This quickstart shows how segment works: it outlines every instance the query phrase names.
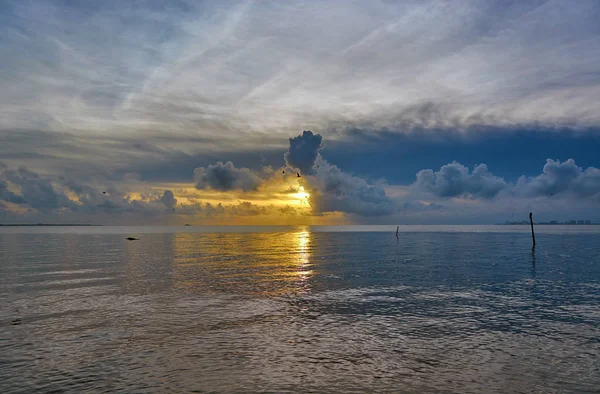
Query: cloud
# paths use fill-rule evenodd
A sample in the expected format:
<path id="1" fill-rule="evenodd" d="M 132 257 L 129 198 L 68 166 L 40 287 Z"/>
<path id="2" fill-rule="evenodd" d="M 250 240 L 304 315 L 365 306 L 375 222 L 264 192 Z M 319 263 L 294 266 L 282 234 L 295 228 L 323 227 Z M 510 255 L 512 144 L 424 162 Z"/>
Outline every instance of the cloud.
<path id="1" fill-rule="evenodd" d="M 207 167 L 199 167 L 194 170 L 194 175 L 195 185 L 197 189 L 211 189 L 221 191 L 241 190 L 246 191 L 255 190 L 262 182 L 261 178 L 248 168 L 236 168 L 232 161 L 225 162 L 218 162 Z"/>
<path id="2" fill-rule="evenodd" d="M 22 167 L 15 170 L 11 169 L 3 165 L 0 169 L 0 198 L 6 201 L 19 204 L 25 204 L 42 212 L 48 212 L 52 210 L 65 208 L 70 209 L 74 208 L 75 204 L 62 192 L 56 189 L 54 185 L 47 179 L 41 177 L 36 173 Z M 11 191 L 7 188 L 9 183 L 19 190 L 19 194 Z"/>
<path id="3" fill-rule="evenodd" d="M 170 190 L 165 190 L 163 196 L 161 196 L 160 200 L 167 208 L 171 209 L 175 208 L 177 203 L 177 199 L 174 196 L 173 192 Z"/>
<path id="4" fill-rule="evenodd" d="M 267 207 L 254 204 L 248 201 L 243 201 L 239 203 L 240 204 L 229 206 L 229 214 L 236 216 L 252 216 L 265 215 L 270 211 Z"/>
<path id="5" fill-rule="evenodd" d="M 3 200 L 9 202 L 18 204 L 22 204 L 25 203 L 23 196 L 13 193 L 10 189 L 9 191 L 8 183 L 0 178 L 0 200 Z"/>
<path id="6" fill-rule="evenodd" d="M 474 198 L 481 198 L 488 199 L 496 197 L 500 192 L 509 186 L 502 178 L 495 176 L 488 171 L 487 165 L 483 164 L 476 165 L 471 173 L 468 168 L 456 162 L 442 166 L 439 171 L 435 171 L 428 169 L 419 171 L 416 176 L 416 186 L 421 189 L 429 192 L 439 197 L 457 197 L 470 196 Z"/>
<path id="7" fill-rule="evenodd" d="M 5 165 L 0 165 L 0 200 L 24 207 L 28 207 L 42 214 L 71 213 L 91 215 L 98 214 L 118 214 L 127 213 L 160 214 L 162 204 L 169 204 L 173 206 L 177 201 L 168 189 L 162 197 L 149 197 L 137 199 L 133 198 L 127 193 L 113 186 L 102 189 L 70 179 L 59 178 L 53 179 L 41 175 L 24 167 L 13 169 Z"/>
<path id="8" fill-rule="evenodd" d="M 333 212 L 342 212 L 364 216 L 379 216 L 392 213 L 396 208 L 394 202 L 386 196 L 385 190 L 379 186 L 369 184 L 366 180 L 343 172 L 336 166 L 330 164 L 323 160 L 319 160 L 314 176 L 307 176 L 307 182 L 311 189 L 310 202 L 316 213 Z"/>
<path id="9" fill-rule="evenodd" d="M 379 1 L 350 3 L 340 0 L 283 2 L 275 7 L 270 2 L 239 2 L 225 7 L 215 2 L 176 1 L 163 6 L 154 1 L 128 2 L 109 0 L 91 5 L 87 2 L 5 0 L 0 21 L 0 55 L 4 67 L 0 67 L 0 156 L 14 167 L 24 166 L 48 177 L 56 195 L 61 193 L 52 174 L 59 174 L 89 185 L 120 181 L 124 172 L 139 172 L 141 181 L 189 182 L 189 170 L 231 160 L 238 168 L 258 172 L 263 158 L 276 168 L 283 164 L 280 151 L 299 128 L 317 131 L 328 140 L 327 160 L 355 176 L 384 177 L 390 182 L 409 182 L 417 170 L 457 160 L 470 167 L 479 162 L 495 165 L 480 156 L 472 162 L 460 156 L 448 157 L 446 152 L 434 162 L 405 146 L 412 165 L 373 165 L 387 160 L 376 152 L 370 157 L 353 155 L 354 166 L 336 160 L 332 146 L 346 140 L 352 127 L 410 135 L 428 131 L 437 136 L 458 130 L 473 132 L 482 128 L 488 134 L 535 128 L 544 133 L 562 126 L 588 132 L 600 125 L 599 32 L 596 25 L 600 4 L 593 0 L 580 0 L 566 12 L 560 1 L 509 2 L 468 0 L 453 4 L 433 0 L 397 2 Z M 288 153 L 287 162 L 310 176 L 321 147 L 316 135 L 302 134 Z M 215 188 L 251 189 L 257 178 L 235 174 L 234 187 L 214 179 Z M 131 208 L 126 201 L 113 200 L 95 204 L 115 211 L 111 206 Z M 1 187 L 7 199 L 23 198 L 19 191 L 11 190 Z M 360 144 L 348 144 L 341 149 L 355 153 Z M 570 156 L 548 151 L 548 156 L 565 158 Z M 494 192 L 485 186 L 476 197 Z M 201 188 L 212 188 L 208 179 L 200 182 Z M 49 206 L 65 202 L 58 196 Z M 390 147 L 395 157 L 403 157 Z"/>
<path id="10" fill-rule="evenodd" d="M 310 131 L 305 131 L 300 135 L 289 139 L 290 146 L 284 156 L 287 164 L 292 167 L 300 169 L 307 185 L 310 189 L 310 203 L 315 213 L 340 212 L 366 216 L 378 216 L 388 214 L 395 210 L 395 204 L 386 195 L 385 190 L 381 187 L 369 184 L 365 179 L 345 173 L 336 166 L 329 163 L 321 157 L 320 152 L 322 146 L 322 135 L 314 134 Z"/>
<path id="11" fill-rule="evenodd" d="M 101 188 L 75 180 L 61 177 L 54 179 L 43 176 L 24 167 L 14 169 L 0 162 L 0 208 L 2 220 L 20 221 L 24 219 L 47 220 L 78 222 L 88 220 L 103 222 L 123 219 L 125 223 L 143 220 L 162 220 L 165 216 L 165 207 L 172 209 L 177 205 L 178 209 L 170 215 L 176 221 L 178 217 L 201 221 L 215 219 L 236 220 L 243 217 L 264 216 L 274 217 L 280 213 L 275 206 L 255 204 L 249 201 L 242 201 L 232 204 L 201 202 L 189 197 L 185 203 L 179 204 L 172 190 L 166 190 L 160 195 L 150 189 L 142 189 L 149 186 L 139 182 L 133 185 L 140 188 L 131 193 L 111 185 Z M 270 167 L 264 167 L 263 173 L 274 177 L 275 173 Z M 235 173 L 247 174 L 250 170 L 233 168 Z M 131 194 L 140 196 L 133 198 Z"/>
<path id="12" fill-rule="evenodd" d="M 532 178 L 524 177 L 520 177 L 516 186 L 517 191 L 521 194 L 532 196 L 542 196 L 568 194 L 580 198 L 590 198 L 600 201 L 600 169 L 594 167 L 590 167 L 584 170 L 576 164 L 572 158 L 562 162 L 558 160 L 547 159 L 546 164 L 544 165 L 542 174 Z"/>
<path id="13" fill-rule="evenodd" d="M 311 191 L 309 200 L 313 213 L 318 215 L 330 212 L 341 212 L 364 216 L 378 216 L 392 213 L 396 208 L 395 203 L 387 197 L 384 188 L 370 183 L 364 179 L 345 173 L 336 166 L 325 161 L 320 154 L 323 139 L 321 135 L 305 130 L 301 135 L 289 139 L 289 149 L 283 156 L 288 166 L 299 169 L 303 176 L 300 181 Z M 237 190 L 247 191 L 254 190 L 265 181 L 264 177 L 270 178 L 280 173 L 268 167 L 259 174 L 246 168 L 236 168 L 232 162 L 220 163 L 195 169 L 196 188 L 224 191 Z M 238 205 L 227 208 L 222 205 L 208 205 L 208 215 L 215 216 L 213 212 L 226 210 L 231 214 L 242 216 L 263 214 L 267 212 L 264 207 L 255 206 L 248 202 L 243 202 Z M 297 209 L 287 206 L 279 209 L 280 213 L 289 215 L 299 213 Z M 299 189 L 289 185 L 283 194 L 298 193 Z"/>
<path id="14" fill-rule="evenodd" d="M 209 203 L 199 204 L 199 208 L 198 212 L 203 211 L 199 215 L 195 215 L 196 218 L 213 218 L 221 216 L 237 217 L 246 216 L 255 216 L 266 215 L 276 212 L 272 206 L 262 206 L 246 201 L 242 201 L 236 204 L 221 204 L 223 203 L 213 204 Z"/>
<path id="15" fill-rule="evenodd" d="M 108 187 L 104 189 L 99 189 L 95 187 L 72 180 L 68 180 L 63 184 L 76 195 L 77 200 L 71 210 L 76 212 L 88 214 L 100 214 L 145 213 L 150 213 L 157 212 L 160 206 L 158 199 L 152 200 L 133 199 L 125 192 L 115 187 Z"/>
<path id="16" fill-rule="evenodd" d="M 419 201 L 406 201 L 400 205 L 400 210 L 405 213 L 419 212 L 432 211 L 436 211 L 443 210 L 444 206 L 440 204 L 436 203 L 428 203 L 426 204 Z"/>
<path id="17" fill-rule="evenodd" d="M 289 148 L 284 157 L 288 166 L 299 169 L 302 174 L 313 174 L 315 162 L 319 156 L 319 152 L 322 148 L 322 136 L 318 134 L 314 134 L 310 131 L 305 131 L 300 135 L 289 139 Z"/>
<path id="18" fill-rule="evenodd" d="M 295 208 L 289 205 L 285 205 L 285 206 L 279 208 L 278 210 L 281 214 L 286 215 L 295 216 L 299 214 L 300 212 Z"/>
<path id="19" fill-rule="evenodd" d="M 558 124 L 569 126 L 599 125 L 598 99 L 600 86 L 597 71 L 600 49 L 596 19 L 600 7 L 595 0 L 582 0 L 565 12 L 561 1 L 508 2 L 504 1 L 464 1 L 457 5 L 433 0 L 397 2 L 381 1 L 347 3 L 342 0 L 287 2 L 274 7 L 269 2 L 242 2 L 225 7 L 207 2 L 182 2 L 185 6 L 164 7 L 159 13 L 154 2 L 135 3 L 107 1 L 91 6 L 85 2 L 5 1 L 8 11 L 0 15 L 0 33 L 7 38 L 0 43 L 0 56 L 6 63 L 0 71 L 0 83 L 6 87 L 0 94 L 0 114 L 6 127 L 64 131 L 77 129 L 87 133 L 133 130 L 169 130 L 169 137 L 194 129 L 223 141 L 233 135 L 241 142 L 250 140 L 257 130 L 286 135 L 300 125 L 325 130 L 351 125 L 381 127 L 403 125 L 402 132 L 417 126 L 467 128 L 473 125 Z"/>
<path id="20" fill-rule="evenodd" d="M 516 183 L 510 183 L 488 171 L 487 165 L 483 164 L 478 165 L 470 172 L 468 168 L 457 162 L 444 165 L 436 172 L 430 169 L 419 171 L 416 175 L 416 180 L 412 186 L 414 190 L 423 191 L 440 198 L 461 197 L 488 200 L 503 195 L 524 198 L 557 196 L 553 199 L 563 196 L 581 200 L 600 201 L 600 169 L 593 167 L 589 167 L 585 170 L 577 165 L 573 159 L 569 159 L 563 162 L 547 159 L 541 174 L 533 177 L 521 176 Z"/>

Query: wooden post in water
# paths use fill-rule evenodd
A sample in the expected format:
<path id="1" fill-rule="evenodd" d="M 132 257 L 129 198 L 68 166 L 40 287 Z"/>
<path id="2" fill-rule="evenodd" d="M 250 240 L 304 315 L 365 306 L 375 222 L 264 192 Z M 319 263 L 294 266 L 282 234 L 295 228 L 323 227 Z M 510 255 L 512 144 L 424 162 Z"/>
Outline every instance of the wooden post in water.
<path id="1" fill-rule="evenodd" d="M 536 245 L 536 243 L 534 231 L 534 225 L 532 217 L 532 212 L 530 212 L 529 215 L 531 227 L 532 238 L 533 242 L 533 247 L 537 246 Z"/>
<path id="2" fill-rule="evenodd" d="M 398 234 L 399 230 L 399 226 L 397 226 L 396 234 L 396 238 L 399 238 Z"/>

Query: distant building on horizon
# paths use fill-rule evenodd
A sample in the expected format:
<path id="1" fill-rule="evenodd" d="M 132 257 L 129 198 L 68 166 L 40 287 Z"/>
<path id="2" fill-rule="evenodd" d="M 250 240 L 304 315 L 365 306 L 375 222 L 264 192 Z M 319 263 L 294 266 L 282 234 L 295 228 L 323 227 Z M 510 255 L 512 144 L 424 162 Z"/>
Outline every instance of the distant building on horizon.
<path id="1" fill-rule="evenodd" d="M 539 222 L 533 222 L 542 225 L 593 225 L 597 224 L 600 225 L 600 222 L 591 222 L 593 221 L 588 219 L 582 220 L 575 220 L 571 219 L 563 222 L 557 220 L 553 220 L 546 222 L 541 221 Z M 524 220 L 520 221 L 512 221 L 506 220 L 504 224 L 507 225 L 528 225 L 529 221 Z"/>

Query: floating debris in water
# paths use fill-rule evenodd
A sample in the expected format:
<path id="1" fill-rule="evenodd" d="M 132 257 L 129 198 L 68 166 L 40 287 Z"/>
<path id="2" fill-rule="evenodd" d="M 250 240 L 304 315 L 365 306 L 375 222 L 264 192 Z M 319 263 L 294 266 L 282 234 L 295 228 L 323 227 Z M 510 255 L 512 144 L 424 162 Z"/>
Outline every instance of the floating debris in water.
<path id="1" fill-rule="evenodd" d="M 17 318 L 12 320 L 11 325 L 20 325 L 22 322 L 23 321 L 19 318 Z"/>
<path id="2" fill-rule="evenodd" d="M 136 240 L 140 240 L 139 239 L 132 237 L 127 237 L 126 239 L 130 241 Z"/>

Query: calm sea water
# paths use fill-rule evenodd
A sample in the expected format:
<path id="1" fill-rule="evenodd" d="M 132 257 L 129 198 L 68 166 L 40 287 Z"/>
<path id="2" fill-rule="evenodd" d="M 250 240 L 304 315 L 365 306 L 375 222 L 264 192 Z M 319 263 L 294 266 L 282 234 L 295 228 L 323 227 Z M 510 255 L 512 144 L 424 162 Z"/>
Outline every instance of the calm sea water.
<path id="1" fill-rule="evenodd" d="M 396 240 L 394 226 L 374 227 L 287 228 L 283 227 L 67 227 L 61 228 L 39 227 L 0 228 L 0 393 L 59 392 L 443 392 L 574 392 L 600 392 L 600 226 L 538 226 L 536 250 L 532 250 L 528 226 L 406 226 Z M 127 236 L 138 237 L 139 241 L 126 241 Z"/>

